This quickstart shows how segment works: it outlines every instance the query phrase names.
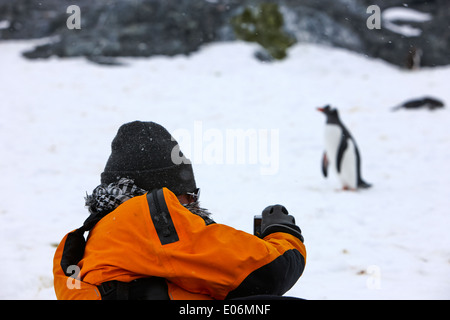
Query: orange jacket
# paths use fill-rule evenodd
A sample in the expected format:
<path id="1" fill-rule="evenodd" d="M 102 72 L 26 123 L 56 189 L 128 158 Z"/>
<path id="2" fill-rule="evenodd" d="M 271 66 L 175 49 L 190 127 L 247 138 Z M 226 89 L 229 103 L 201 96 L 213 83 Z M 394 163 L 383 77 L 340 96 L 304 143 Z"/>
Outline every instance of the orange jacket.
<path id="1" fill-rule="evenodd" d="M 263 239 L 221 224 L 207 224 L 203 218 L 192 213 L 180 204 L 178 198 L 167 188 L 159 190 L 165 202 L 156 204 L 150 193 L 132 198 L 101 219 L 89 233 L 83 257 L 76 266 L 81 270 L 77 278 L 68 277 L 61 265 L 67 238 L 67 234 L 57 248 L 54 259 L 54 283 L 57 299 L 102 299 L 101 295 L 97 287 L 107 281 L 116 280 L 122 282 L 129 282 L 136 279 L 150 277 L 158 277 L 166 279 L 169 299 L 222 299 L 255 294 L 273 294 L 282 295 L 293 286 L 303 272 L 306 256 L 305 246 L 300 239 L 288 233 L 280 232 L 269 234 Z M 161 215 L 156 211 L 168 211 Z"/>

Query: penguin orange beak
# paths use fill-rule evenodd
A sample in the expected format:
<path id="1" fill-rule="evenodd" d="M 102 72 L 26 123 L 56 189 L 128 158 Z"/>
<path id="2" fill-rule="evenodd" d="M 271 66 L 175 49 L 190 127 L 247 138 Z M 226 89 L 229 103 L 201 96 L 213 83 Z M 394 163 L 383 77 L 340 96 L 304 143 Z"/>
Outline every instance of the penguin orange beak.
<path id="1" fill-rule="evenodd" d="M 324 112 L 324 108 L 318 107 L 317 110 L 321 112 Z"/>

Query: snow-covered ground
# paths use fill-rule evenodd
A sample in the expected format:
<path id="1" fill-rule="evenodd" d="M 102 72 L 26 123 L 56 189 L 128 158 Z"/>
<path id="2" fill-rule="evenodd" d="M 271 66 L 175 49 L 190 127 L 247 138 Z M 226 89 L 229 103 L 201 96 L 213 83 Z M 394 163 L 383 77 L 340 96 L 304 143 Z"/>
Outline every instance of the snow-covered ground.
<path id="1" fill-rule="evenodd" d="M 282 203 L 295 217 L 303 231 L 308 252 L 307 266 L 303 276 L 288 294 L 309 299 L 450 299 L 450 113 L 448 107 L 433 112 L 426 110 L 392 112 L 390 108 L 407 99 L 430 94 L 450 104 L 450 66 L 410 72 L 342 50 L 300 44 L 291 49 L 287 61 L 268 64 L 253 59 L 254 46 L 240 42 L 211 45 L 188 57 L 156 57 L 149 59 L 122 59 L 128 66 L 116 67 L 99 66 L 82 59 L 29 61 L 22 58 L 20 52 L 31 47 L 33 42 L 1 42 L 0 47 L 0 168 L 2 176 L 0 214 L 0 299 L 55 299 L 52 284 L 52 262 L 55 246 L 66 233 L 82 224 L 87 215 L 83 197 L 96 186 L 110 152 L 110 144 L 120 125 L 131 120 L 156 121 L 177 135 L 182 149 L 193 160 L 197 183 L 202 189 L 202 205 L 212 211 L 215 220 L 252 233 L 253 216 L 270 204 Z M 329 103 L 339 107 L 342 119 L 357 139 L 363 158 L 363 178 L 375 185 L 372 189 L 355 192 L 341 192 L 338 180 L 333 176 L 326 180 L 321 176 L 320 161 L 323 150 L 324 115 L 314 109 Z M 233 153 L 227 137 L 240 132 L 251 141 L 248 146 Z"/>

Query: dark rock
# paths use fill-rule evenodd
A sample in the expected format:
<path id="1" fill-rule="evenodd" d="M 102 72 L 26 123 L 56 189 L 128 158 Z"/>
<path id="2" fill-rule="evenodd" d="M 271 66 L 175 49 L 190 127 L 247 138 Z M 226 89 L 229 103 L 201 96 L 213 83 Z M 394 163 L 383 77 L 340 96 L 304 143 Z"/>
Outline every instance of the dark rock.
<path id="1" fill-rule="evenodd" d="M 50 37 L 50 41 L 23 54 L 28 58 L 47 58 L 51 56 L 68 57 L 76 56 L 97 57 L 142 56 L 189 54 L 197 50 L 204 44 L 216 41 L 228 41 L 237 39 L 230 22 L 233 17 L 243 12 L 246 7 L 256 7 L 264 2 L 277 2 L 284 19 L 284 29 L 299 42 L 316 43 L 345 48 L 372 57 L 383 59 L 393 64 L 403 67 L 413 67 L 412 61 L 420 61 L 420 66 L 435 66 L 450 64 L 450 7 L 447 0 L 282 0 L 278 1 L 262 0 L 108 0 L 101 1 L 81 0 L 47 0 L 43 1 L 13 0 L 0 0 L 0 21 L 6 22 L 0 32 L 0 39 L 29 39 Z M 428 13 L 432 16 L 431 20 L 422 22 L 412 21 L 392 21 L 399 25 L 408 25 L 421 31 L 419 35 L 406 36 L 390 30 L 383 21 L 380 30 L 367 28 L 366 21 L 370 15 L 366 11 L 369 5 L 377 5 L 383 10 L 394 7 L 405 7 Z M 78 5 L 81 9 L 81 30 L 69 30 L 65 24 L 69 15 L 66 11 L 69 5 Z M 264 58 L 265 54 L 262 50 L 258 55 Z"/>
<path id="2" fill-rule="evenodd" d="M 127 64 L 123 62 L 122 62 L 118 59 L 114 57 L 94 56 L 86 56 L 87 60 L 94 63 L 99 65 L 110 66 L 124 66 Z"/>

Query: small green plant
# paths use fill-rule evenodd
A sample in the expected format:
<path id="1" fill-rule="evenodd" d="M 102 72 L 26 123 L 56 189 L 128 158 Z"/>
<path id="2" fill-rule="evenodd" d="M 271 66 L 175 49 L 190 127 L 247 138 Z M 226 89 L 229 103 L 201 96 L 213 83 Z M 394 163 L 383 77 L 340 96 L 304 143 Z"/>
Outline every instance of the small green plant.
<path id="1" fill-rule="evenodd" d="M 256 9 L 247 8 L 240 14 L 232 18 L 231 23 L 234 31 L 238 39 L 251 42 L 255 42 L 262 46 L 272 58 L 280 60 L 287 56 L 286 50 L 296 42 L 294 38 L 283 31 L 284 20 L 282 15 L 279 10 L 278 4 L 274 3 L 263 3 Z"/>

